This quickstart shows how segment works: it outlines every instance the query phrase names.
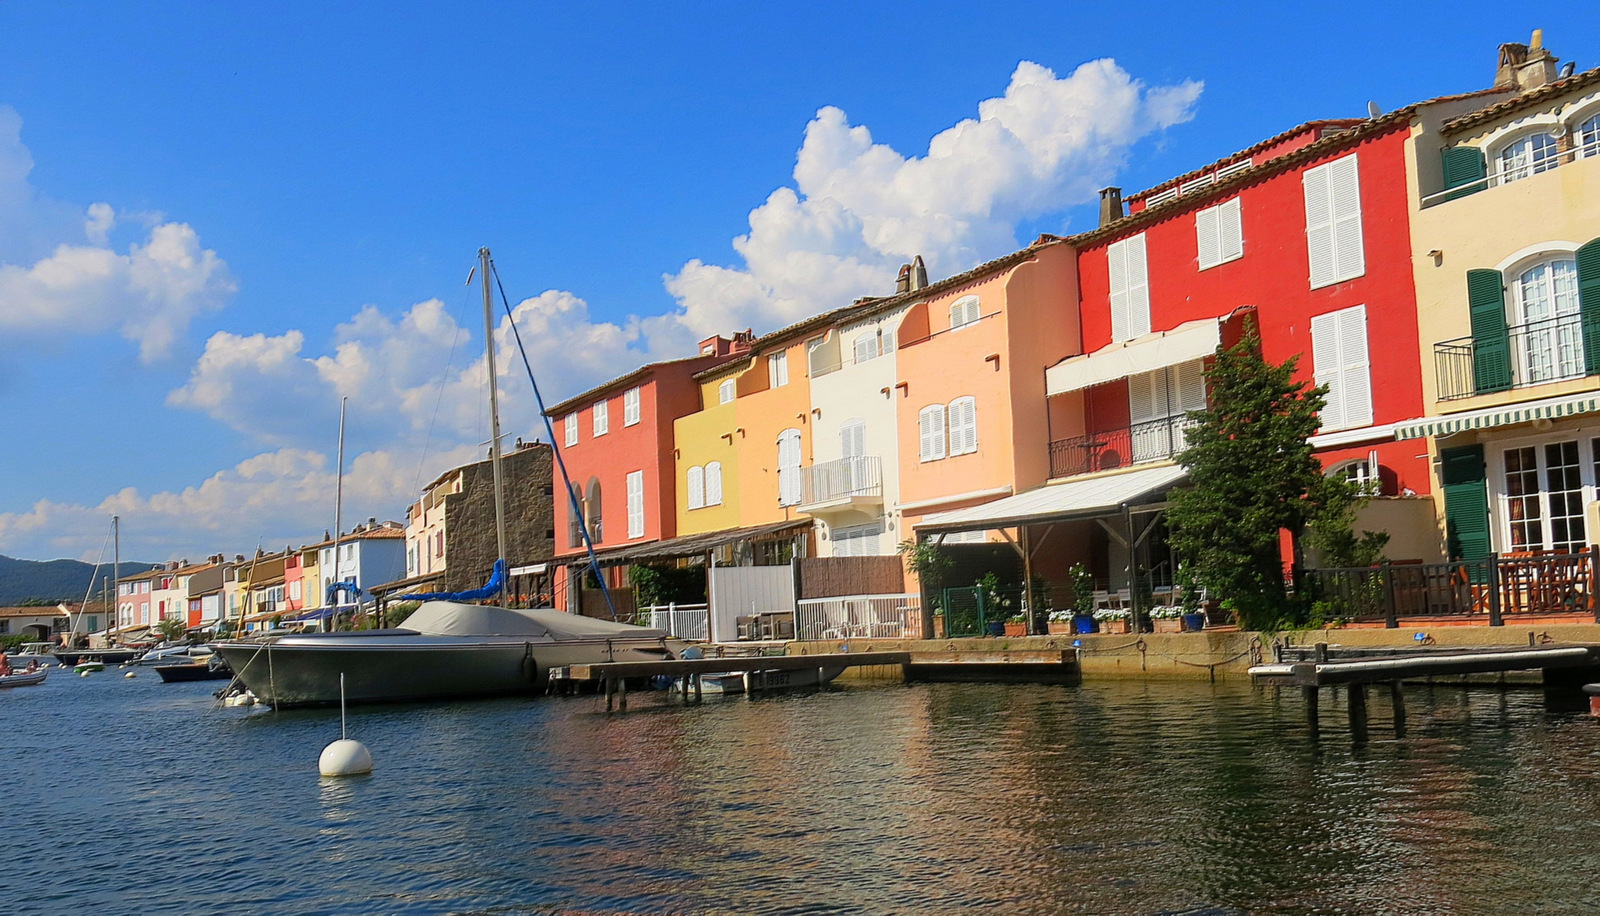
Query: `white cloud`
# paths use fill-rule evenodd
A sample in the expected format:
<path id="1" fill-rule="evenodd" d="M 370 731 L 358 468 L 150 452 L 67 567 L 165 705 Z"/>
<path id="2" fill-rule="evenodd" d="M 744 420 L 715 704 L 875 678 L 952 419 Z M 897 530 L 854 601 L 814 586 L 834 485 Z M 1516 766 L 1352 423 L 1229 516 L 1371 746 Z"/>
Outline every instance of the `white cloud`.
<path id="1" fill-rule="evenodd" d="M 143 238 L 119 252 L 109 239 L 119 220 L 110 204 L 96 202 L 83 211 L 39 195 L 28 180 L 34 160 L 21 139 L 21 120 L 14 110 L 0 106 L 0 340 L 21 343 L 116 331 L 139 345 L 141 359 L 148 362 L 167 356 L 195 316 L 221 306 L 236 288 L 226 264 L 211 250 L 203 249 L 193 228 L 185 223 L 159 222 L 149 226 Z"/>

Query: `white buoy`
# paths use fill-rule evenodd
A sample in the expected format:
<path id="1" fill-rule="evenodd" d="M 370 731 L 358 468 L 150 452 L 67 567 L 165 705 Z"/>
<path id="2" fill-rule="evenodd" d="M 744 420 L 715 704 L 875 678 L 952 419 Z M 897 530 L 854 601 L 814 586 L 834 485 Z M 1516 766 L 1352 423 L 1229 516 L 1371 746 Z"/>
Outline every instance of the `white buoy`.
<path id="1" fill-rule="evenodd" d="M 135 677 L 135 672 L 129 671 L 123 677 L 130 679 Z"/>
<path id="2" fill-rule="evenodd" d="M 372 757 L 367 748 L 358 741 L 348 739 L 345 718 L 345 704 L 344 673 L 340 674 L 341 721 L 341 738 L 327 746 L 320 755 L 319 768 L 321 775 L 327 777 L 339 777 L 370 774 L 373 767 Z"/>
<path id="3" fill-rule="evenodd" d="M 91 672 L 86 669 L 78 673 L 80 677 L 88 677 Z"/>

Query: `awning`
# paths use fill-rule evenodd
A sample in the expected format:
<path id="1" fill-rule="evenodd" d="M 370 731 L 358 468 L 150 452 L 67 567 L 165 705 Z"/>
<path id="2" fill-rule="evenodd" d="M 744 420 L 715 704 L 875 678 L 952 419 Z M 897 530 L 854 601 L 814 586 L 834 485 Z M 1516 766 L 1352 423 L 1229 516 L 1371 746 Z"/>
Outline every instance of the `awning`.
<path id="1" fill-rule="evenodd" d="M 512 568 L 509 572 L 509 576 L 542 575 L 546 573 L 548 568 L 548 563 L 537 563 Z"/>
<path id="2" fill-rule="evenodd" d="M 393 581 L 370 587 L 367 591 L 372 595 L 381 597 L 397 592 L 407 592 L 414 591 L 419 586 L 435 583 L 443 580 L 446 573 L 445 569 L 433 572 Z"/>
<path id="3" fill-rule="evenodd" d="M 1213 355 L 1220 344 L 1222 319 L 1211 318 L 1186 322 L 1168 331 L 1147 334 L 1129 341 L 1110 345 L 1092 353 L 1068 358 L 1046 370 L 1047 396 L 1079 390 Z"/>
<path id="4" fill-rule="evenodd" d="M 1600 392 L 1587 392 L 1576 395 L 1569 395 L 1475 410 L 1442 416 L 1425 418 L 1399 424 L 1395 434 L 1396 439 L 1403 440 L 1449 435 L 1469 430 L 1490 428 L 1528 422 L 1539 419 L 1552 419 L 1600 411 Z"/>
<path id="5" fill-rule="evenodd" d="M 806 518 L 743 528 L 727 529 L 602 551 L 596 551 L 596 558 L 601 565 L 616 565 L 654 559 L 669 559 L 701 556 L 710 551 L 731 543 L 748 540 L 756 540 L 811 527 L 813 520 Z M 567 565 L 587 565 L 587 554 L 578 554 L 561 559 Z"/>
<path id="6" fill-rule="evenodd" d="M 1112 515 L 1152 494 L 1165 491 L 1185 478 L 1186 469 L 1175 465 L 1162 465 L 1142 469 L 1051 484 L 1010 497 L 974 507 L 928 516 L 915 527 L 922 534 L 990 529 Z"/>

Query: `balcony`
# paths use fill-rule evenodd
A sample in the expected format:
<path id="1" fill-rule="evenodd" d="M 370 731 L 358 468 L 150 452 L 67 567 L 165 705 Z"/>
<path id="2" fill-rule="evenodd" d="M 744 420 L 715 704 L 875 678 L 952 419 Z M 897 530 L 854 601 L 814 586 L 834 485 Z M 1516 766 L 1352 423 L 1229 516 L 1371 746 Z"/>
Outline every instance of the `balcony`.
<path id="1" fill-rule="evenodd" d="M 1187 416 L 1176 416 L 1132 425 L 1126 428 L 1105 431 L 1051 442 L 1049 449 L 1051 478 L 1061 478 L 1093 473 L 1171 458 L 1183 449 L 1185 442 L 1185 431 L 1196 423 Z"/>
<path id="2" fill-rule="evenodd" d="M 822 511 L 882 505 L 881 463 L 878 456 L 855 456 L 824 462 L 802 469 L 801 494 L 798 510 L 810 514 Z"/>
<path id="3" fill-rule="evenodd" d="M 1481 351 L 1471 336 L 1436 343 L 1434 347 L 1438 385 L 1438 401 L 1451 401 L 1483 394 L 1522 388 L 1597 374 L 1587 367 L 1581 316 L 1568 314 L 1508 328 L 1508 349 Z"/>

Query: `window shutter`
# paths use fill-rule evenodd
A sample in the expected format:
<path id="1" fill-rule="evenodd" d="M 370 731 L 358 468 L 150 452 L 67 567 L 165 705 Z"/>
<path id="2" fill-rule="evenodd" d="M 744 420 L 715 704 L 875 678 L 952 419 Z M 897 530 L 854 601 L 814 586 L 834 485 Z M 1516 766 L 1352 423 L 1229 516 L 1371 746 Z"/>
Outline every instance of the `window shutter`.
<path id="1" fill-rule="evenodd" d="M 1586 371 L 1590 374 L 1600 373 L 1600 239 L 1595 239 L 1580 247 L 1575 254 Z"/>
<path id="2" fill-rule="evenodd" d="M 1195 220 L 1197 239 L 1198 263 L 1199 269 L 1205 269 L 1217 265 L 1223 260 L 1220 237 L 1220 207 L 1213 207 L 1200 210 L 1196 213 Z"/>
<path id="3" fill-rule="evenodd" d="M 949 425 L 949 455 L 969 454 L 976 451 L 977 439 L 975 408 L 975 398 L 965 397 L 951 402 L 948 407 Z"/>
<path id="4" fill-rule="evenodd" d="M 1206 393 L 1203 362 L 1198 360 L 1174 366 L 1174 373 L 1176 377 L 1176 395 L 1174 399 L 1178 416 L 1186 415 L 1189 411 L 1204 410 L 1206 406 Z"/>
<path id="5" fill-rule="evenodd" d="M 687 473 L 687 508 L 692 509 L 705 507 L 705 490 L 704 469 L 699 466 L 690 467 Z"/>
<path id="6" fill-rule="evenodd" d="M 705 467 L 705 505 L 710 506 L 721 505 L 723 496 L 722 467 L 720 462 L 710 462 Z"/>
<path id="7" fill-rule="evenodd" d="M 628 535 L 630 539 L 644 537 L 645 519 L 643 471 L 635 471 L 627 474 L 628 526 Z"/>
<path id="8" fill-rule="evenodd" d="M 1311 329 L 1313 348 L 1314 382 L 1318 387 L 1327 386 L 1326 403 L 1320 415 L 1322 431 L 1328 431 L 1346 428 L 1341 380 L 1339 349 L 1339 313 L 1329 313 L 1311 317 Z"/>
<path id="9" fill-rule="evenodd" d="M 1471 194 L 1486 187 L 1484 180 L 1487 176 L 1486 161 L 1482 150 L 1471 145 L 1441 149 L 1443 180 L 1446 189 L 1460 189 L 1444 196 L 1443 200 L 1451 200 Z"/>
<path id="10" fill-rule="evenodd" d="M 1218 226 L 1220 261 L 1226 261 L 1239 258 L 1243 256 L 1242 233 L 1241 202 L 1237 197 L 1218 207 Z"/>
<path id="11" fill-rule="evenodd" d="M 1128 377 L 1128 383 L 1130 414 L 1130 423 L 1135 424 L 1153 421 L 1165 415 L 1165 388 L 1164 369 L 1155 373 L 1143 373 Z"/>
<path id="12" fill-rule="evenodd" d="M 945 437 L 945 408 L 941 405 L 933 405 L 922 410 L 919 415 L 920 450 L 919 455 L 921 462 L 941 459 L 946 456 Z"/>
<path id="13" fill-rule="evenodd" d="M 1509 337 L 1505 313 L 1503 276 L 1499 271 L 1478 269 L 1467 271 L 1467 288 L 1473 343 L 1473 368 L 1475 393 L 1506 390 L 1511 387 L 1511 367 Z"/>
<path id="14" fill-rule="evenodd" d="M 1141 234 L 1128 240 L 1127 270 L 1128 286 L 1128 327 L 1129 339 L 1148 334 L 1150 330 L 1150 309 L 1145 235 Z"/>
<path id="15" fill-rule="evenodd" d="M 1453 559 L 1478 562 L 1490 554 L 1490 530 L 1484 454 L 1482 444 L 1440 450 L 1440 475 L 1444 493 L 1448 555 Z"/>
<path id="16" fill-rule="evenodd" d="M 1309 281 L 1311 289 L 1334 283 L 1335 268 L 1332 217 L 1329 199 L 1329 178 L 1326 166 L 1307 170 L 1303 175 L 1303 183 L 1306 217 L 1306 227 L 1309 262 Z"/>
<path id="17" fill-rule="evenodd" d="M 1107 252 L 1109 283 L 1109 297 L 1113 340 L 1120 341 L 1129 339 L 1128 275 L 1127 271 L 1126 242 L 1118 242 L 1108 247 Z"/>
<path id="18" fill-rule="evenodd" d="M 1364 257 L 1359 186 L 1358 160 L 1356 155 L 1350 155 L 1329 164 L 1329 194 L 1333 227 L 1334 257 L 1336 265 L 1335 281 L 1347 280 L 1364 275 Z"/>
<path id="19" fill-rule="evenodd" d="M 1358 306 L 1340 311 L 1339 341 L 1341 374 L 1341 386 L 1343 397 L 1343 418 L 1347 426 L 1352 428 L 1370 426 L 1373 421 L 1373 410 L 1365 306 Z"/>
<path id="20" fill-rule="evenodd" d="M 863 420 L 849 420 L 840 428 L 841 454 L 845 459 L 865 456 L 864 439 L 865 424 Z"/>

